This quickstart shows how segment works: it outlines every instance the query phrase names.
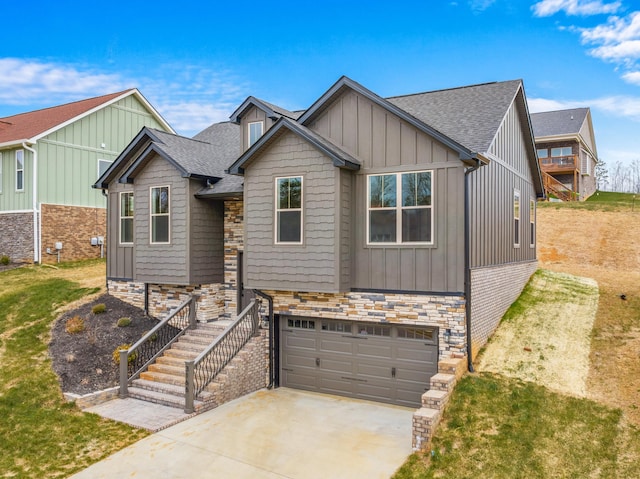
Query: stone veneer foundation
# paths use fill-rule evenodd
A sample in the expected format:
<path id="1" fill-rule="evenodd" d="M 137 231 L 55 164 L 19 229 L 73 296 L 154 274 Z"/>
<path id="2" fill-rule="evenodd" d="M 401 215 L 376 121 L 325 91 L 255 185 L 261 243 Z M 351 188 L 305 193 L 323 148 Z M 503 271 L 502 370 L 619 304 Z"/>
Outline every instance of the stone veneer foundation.
<path id="1" fill-rule="evenodd" d="M 4 213 L 0 214 L 0 256 L 7 255 L 12 262 L 33 262 L 33 212 L 20 212 L 18 213 Z"/>
<path id="2" fill-rule="evenodd" d="M 275 314 L 374 322 L 386 321 L 390 323 L 439 327 L 439 359 L 464 357 L 466 350 L 465 321 L 465 299 L 461 296 L 402 294 L 394 294 L 378 292 L 312 293 L 271 291 L 264 291 L 273 298 Z"/>

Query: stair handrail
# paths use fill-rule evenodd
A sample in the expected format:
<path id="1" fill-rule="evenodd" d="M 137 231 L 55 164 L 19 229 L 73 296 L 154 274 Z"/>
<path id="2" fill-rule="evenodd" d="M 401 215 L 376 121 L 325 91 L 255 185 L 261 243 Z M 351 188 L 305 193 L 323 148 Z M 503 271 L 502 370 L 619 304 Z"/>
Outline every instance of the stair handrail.
<path id="1" fill-rule="evenodd" d="M 544 186 L 546 191 L 550 191 L 554 193 L 561 199 L 567 201 L 571 201 L 577 199 L 578 194 L 566 186 L 551 175 L 545 172 L 542 172 Z"/>
<path id="2" fill-rule="evenodd" d="M 197 320 L 197 300 L 199 296 L 194 294 L 190 296 L 184 301 L 170 314 L 144 335 L 133 345 L 128 349 L 120 350 L 119 366 L 120 370 L 120 380 L 119 397 L 124 398 L 128 397 L 128 386 L 130 381 L 136 378 L 181 336 L 189 329 L 195 328 Z"/>
<path id="3" fill-rule="evenodd" d="M 249 304 L 223 333 L 219 336 L 201 353 L 193 360 L 185 362 L 185 412 L 190 414 L 195 411 L 194 403 L 197 396 L 203 391 L 246 344 L 251 338 L 259 335 L 259 301 L 253 298 Z"/>

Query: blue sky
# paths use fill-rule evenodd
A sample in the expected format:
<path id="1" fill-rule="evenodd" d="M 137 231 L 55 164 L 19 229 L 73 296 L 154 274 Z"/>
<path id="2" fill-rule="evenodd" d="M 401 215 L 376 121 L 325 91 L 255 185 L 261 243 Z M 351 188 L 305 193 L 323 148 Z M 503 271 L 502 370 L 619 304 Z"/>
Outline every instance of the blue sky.
<path id="1" fill-rule="evenodd" d="M 216 2 L 174 1 L 136 2 L 115 0 L 109 2 L 29 1 L 4 3 L 5 35 L 0 45 L 0 117 L 136 87 L 181 134 L 191 136 L 212 123 L 225 120 L 249 94 L 293 110 L 307 108 L 343 74 L 384 97 L 500 80 L 523 78 L 531 112 L 586 106 L 591 106 L 599 156 L 611 166 L 619 160 L 626 164 L 640 158 L 640 13 L 636 0 L 574 0 L 340 1 Z"/>

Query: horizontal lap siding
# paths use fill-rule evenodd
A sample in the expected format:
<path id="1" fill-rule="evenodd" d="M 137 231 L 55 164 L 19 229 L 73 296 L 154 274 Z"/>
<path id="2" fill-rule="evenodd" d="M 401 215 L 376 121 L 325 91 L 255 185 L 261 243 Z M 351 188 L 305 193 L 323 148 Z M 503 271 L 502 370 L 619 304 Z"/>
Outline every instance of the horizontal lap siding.
<path id="1" fill-rule="evenodd" d="M 310 127 L 361 160 L 361 170 L 355 174 L 355 194 L 352 198 L 352 221 L 355 227 L 351 244 L 352 252 L 349 256 L 353 274 L 350 285 L 354 288 L 382 289 L 416 291 L 459 292 L 463 290 L 464 248 L 463 220 L 464 212 L 464 178 L 462 165 L 457 154 L 413 126 L 351 90 L 336 100 Z M 367 246 L 366 229 L 367 206 L 366 199 L 366 174 L 413 170 L 433 170 L 434 244 L 427 246 L 399 246 L 389 247 Z"/>
<path id="2" fill-rule="evenodd" d="M 339 186 L 339 171 L 330 160 L 313 147 L 292 133 L 285 133 L 245 172 L 246 281 L 247 288 L 265 288 L 285 290 L 337 291 L 339 270 L 336 270 L 336 250 L 337 194 Z M 275 177 L 303 176 L 303 245 L 276 245 L 274 241 L 275 215 Z"/>
<path id="3" fill-rule="evenodd" d="M 222 201 L 208 201 L 195 199 L 194 195 L 203 185 L 196 181 L 190 181 L 190 190 L 189 199 L 191 203 L 189 219 L 190 223 L 190 244 L 191 252 L 190 256 L 191 265 L 190 269 L 191 275 L 190 284 L 219 283 L 223 281 L 224 267 L 224 227 L 223 222 L 224 214 Z"/>
<path id="4" fill-rule="evenodd" d="M 189 277 L 187 255 L 188 184 L 189 180 L 182 178 L 177 170 L 166 161 L 156 156 L 146 166 L 134 180 L 136 221 L 135 226 L 136 262 L 136 281 L 176 284 L 189 284 Z M 150 213 L 149 204 L 151 187 L 168 186 L 170 187 L 170 244 L 150 244 Z"/>

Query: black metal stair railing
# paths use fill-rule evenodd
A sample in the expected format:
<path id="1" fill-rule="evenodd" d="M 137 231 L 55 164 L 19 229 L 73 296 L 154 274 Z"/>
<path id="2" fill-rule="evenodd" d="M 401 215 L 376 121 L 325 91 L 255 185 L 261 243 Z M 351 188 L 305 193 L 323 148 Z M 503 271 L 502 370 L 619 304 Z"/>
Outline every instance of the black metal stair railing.
<path id="1" fill-rule="evenodd" d="M 128 397 L 128 386 L 130 381 L 136 378 L 181 336 L 190 328 L 195 328 L 196 324 L 197 301 L 198 295 L 192 295 L 177 307 L 177 309 L 164 319 L 127 350 L 120 350 L 120 386 L 119 395 L 123 398 Z"/>
<path id="2" fill-rule="evenodd" d="M 186 383 L 185 388 L 185 413 L 194 413 L 194 402 L 196 397 L 214 380 L 217 375 L 235 356 L 251 338 L 259 334 L 259 303 L 254 298 L 250 303 L 241 313 L 236 320 L 197 357 L 193 360 L 185 362 Z"/>

